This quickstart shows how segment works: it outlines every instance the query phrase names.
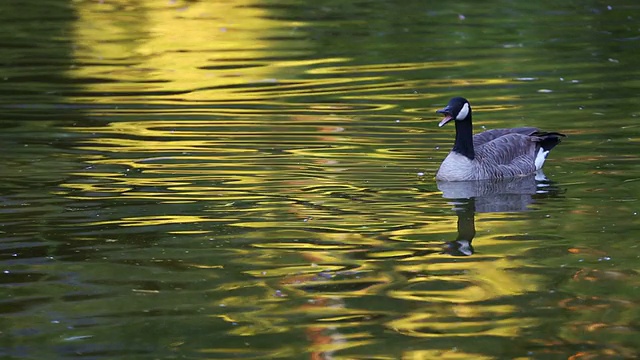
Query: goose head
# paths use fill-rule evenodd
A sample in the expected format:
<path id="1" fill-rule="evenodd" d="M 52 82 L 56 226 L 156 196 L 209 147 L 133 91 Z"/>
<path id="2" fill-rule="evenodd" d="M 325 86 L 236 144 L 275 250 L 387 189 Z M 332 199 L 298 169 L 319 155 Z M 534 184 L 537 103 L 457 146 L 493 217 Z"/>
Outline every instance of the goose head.
<path id="1" fill-rule="evenodd" d="M 443 120 L 437 125 L 440 127 L 444 126 L 447 123 L 452 120 L 461 121 L 467 121 L 471 120 L 471 108 L 469 102 L 465 98 L 459 97 L 454 97 L 449 101 L 448 105 L 444 108 L 436 111 L 436 113 L 444 114 L 445 116 Z"/>

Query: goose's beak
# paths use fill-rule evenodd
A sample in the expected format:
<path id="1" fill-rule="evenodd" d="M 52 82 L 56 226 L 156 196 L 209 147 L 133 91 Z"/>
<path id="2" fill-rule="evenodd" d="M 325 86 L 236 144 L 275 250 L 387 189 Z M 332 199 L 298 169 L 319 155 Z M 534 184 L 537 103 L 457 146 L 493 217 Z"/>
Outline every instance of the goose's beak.
<path id="1" fill-rule="evenodd" d="M 452 120 L 453 120 L 453 117 L 450 112 L 448 107 L 445 108 L 440 110 L 435 111 L 437 112 L 436 113 L 444 114 L 445 116 L 440 122 L 438 125 L 440 127 L 444 126 L 447 123 Z"/>

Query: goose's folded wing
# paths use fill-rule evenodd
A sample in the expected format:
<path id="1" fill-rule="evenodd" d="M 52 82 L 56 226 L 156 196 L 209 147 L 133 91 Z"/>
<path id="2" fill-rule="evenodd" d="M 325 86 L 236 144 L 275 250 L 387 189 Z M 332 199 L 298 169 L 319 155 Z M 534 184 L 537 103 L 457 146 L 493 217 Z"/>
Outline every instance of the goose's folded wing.
<path id="1" fill-rule="evenodd" d="M 529 166 L 534 166 L 536 143 L 536 138 L 518 133 L 507 133 L 482 144 L 476 148 L 476 156 L 481 163 L 488 167 L 501 165 L 513 167 L 516 170 L 530 171 Z"/>

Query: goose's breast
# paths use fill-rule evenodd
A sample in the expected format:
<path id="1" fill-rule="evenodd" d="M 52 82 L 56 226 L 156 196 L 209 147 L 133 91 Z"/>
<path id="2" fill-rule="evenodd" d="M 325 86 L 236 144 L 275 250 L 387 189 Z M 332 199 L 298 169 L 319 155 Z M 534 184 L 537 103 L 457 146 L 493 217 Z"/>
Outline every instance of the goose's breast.
<path id="1" fill-rule="evenodd" d="M 436 175 L 436 180 L 447 181 L 462 181 L 475 180 L 478 178 L 478 174 L 475 162 L 460 154 L 452 151 L 443 161 Z"/>

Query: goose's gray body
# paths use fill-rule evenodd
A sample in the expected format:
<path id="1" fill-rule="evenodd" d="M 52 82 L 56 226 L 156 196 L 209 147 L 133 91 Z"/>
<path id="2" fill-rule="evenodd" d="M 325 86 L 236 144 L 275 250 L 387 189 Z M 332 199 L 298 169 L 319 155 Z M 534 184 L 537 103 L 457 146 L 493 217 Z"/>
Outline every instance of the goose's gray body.
<path id="1" fill-rule="evenodd" d="M 496 129 L 477 134 L 473 138 L 473 144 L 475 155 L 475 159 L 470 159 L 464 155 L 455 151 L 450 152 L 443 162 L 436 176 L 436 180 L 449 181 L 463 181 L 506 178 L 531 174 L 538 170 L 535 163 L 540 147 L 534 134 L 539 133 L 537 128 L 514 128 L 512 129 Z"/>
<path id="2" fill-rule="evenodd" d="M 468 102 L 462 98 L 453 98 L 445 109 L 437 111 L 446 115 L 440 125 L 441 126 L 454 119 L 456 124 L 456 140 L 453 149 L 443 161 L 436 175 L 436 179 L 440 181 L 465 181 L 508 178 L 529 175 L 542 168 L 545 159 L 551 149 L 560 142 L 560 138 L 565 136 L 559 133 L 545 133 L 536 128 L 528 127 L 490 130 L 472 136 L 471 109 Z"/>

